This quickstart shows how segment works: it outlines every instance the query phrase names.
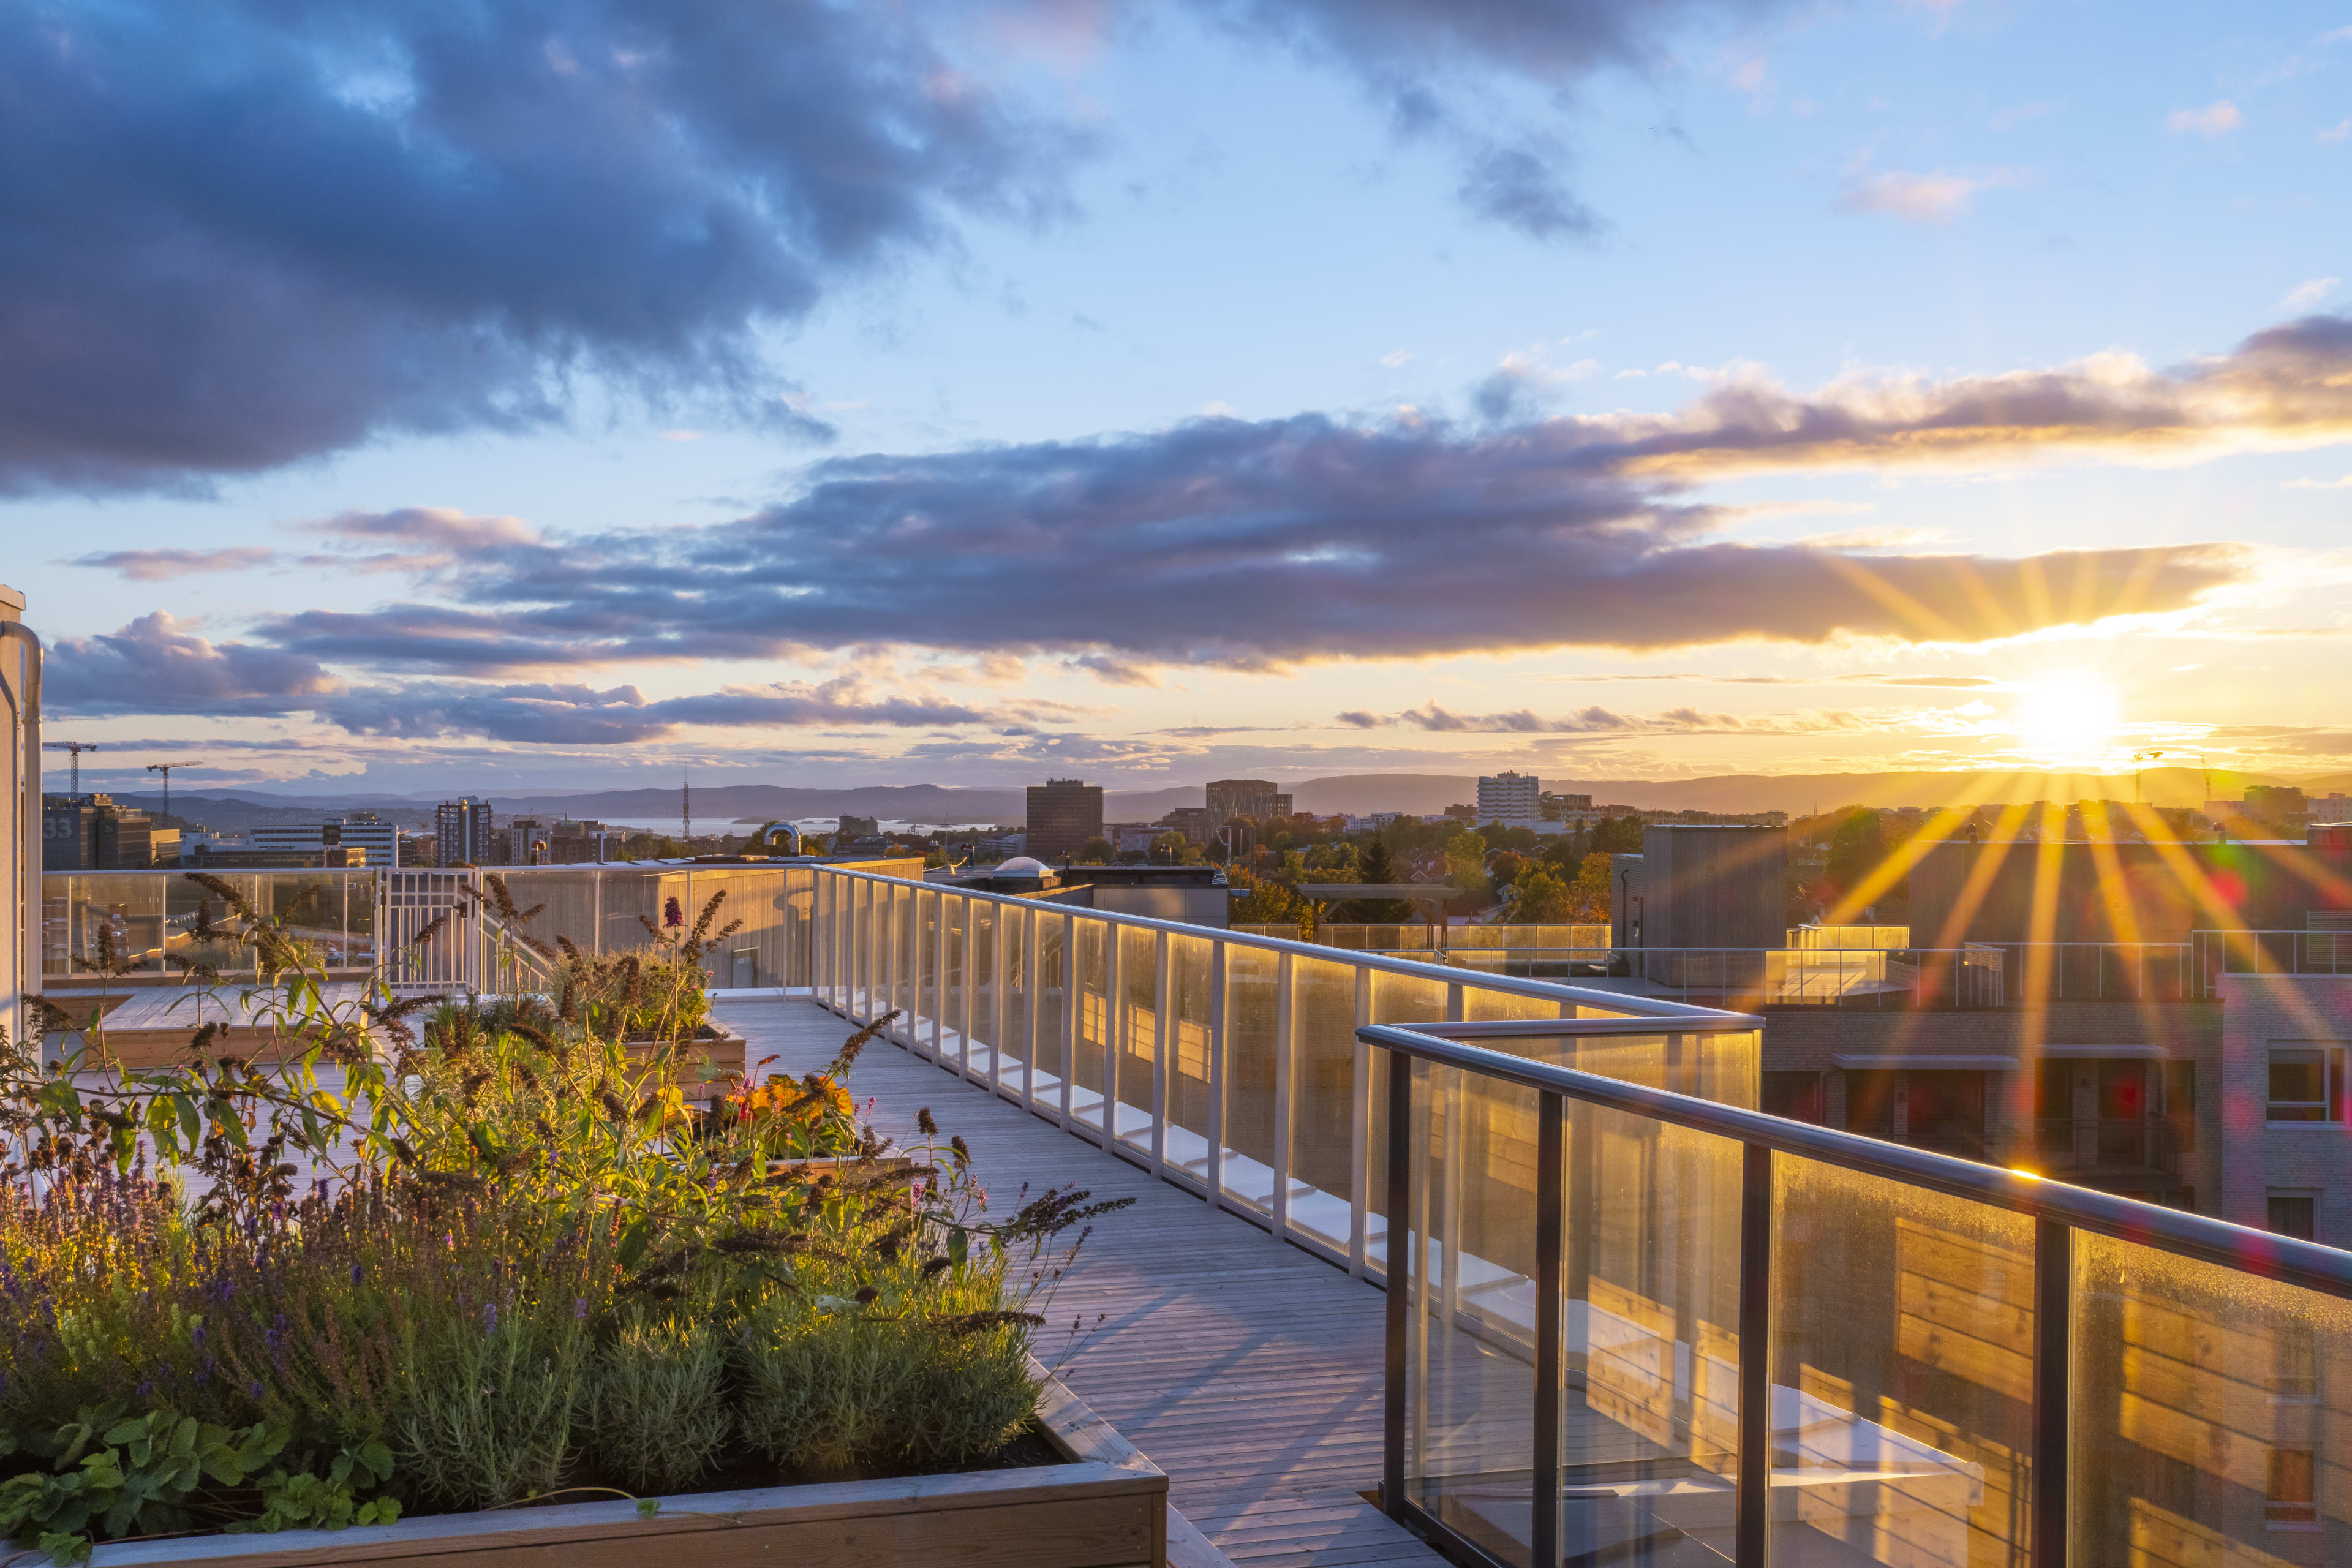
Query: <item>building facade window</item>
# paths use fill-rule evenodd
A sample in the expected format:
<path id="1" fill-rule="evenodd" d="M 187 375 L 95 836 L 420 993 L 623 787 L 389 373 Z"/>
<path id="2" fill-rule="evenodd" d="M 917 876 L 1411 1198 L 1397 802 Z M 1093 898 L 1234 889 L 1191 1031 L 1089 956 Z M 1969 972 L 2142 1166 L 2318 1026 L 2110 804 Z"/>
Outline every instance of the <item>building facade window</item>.
<path id="1" fill-rule="evenodd" d="M 2269 1189 L 2267 1228 L 2276 1234 L 2305 1241 L 2317 1241 L 2318 1193 L 2310 1189 Z"/>
<path id="2" fill-rule="evenodd" d="M 2328 1122 L 2340 1121 L 2343 1088 L 2342 1049 L 2335 1046 L 2273 1045 L 2269 1048 L 2267 1119 L 2273 1123 Z"/>
<path id="3" fill-rule="evenodd" d="M 2273 1447 L 2269 1452 L 2265 1501 L 2265 1522 L 2273 1527 L 2315 1527 L 2318 1524 L 2317 1472 L 2315 1451 L 2309 1447 Z"/>

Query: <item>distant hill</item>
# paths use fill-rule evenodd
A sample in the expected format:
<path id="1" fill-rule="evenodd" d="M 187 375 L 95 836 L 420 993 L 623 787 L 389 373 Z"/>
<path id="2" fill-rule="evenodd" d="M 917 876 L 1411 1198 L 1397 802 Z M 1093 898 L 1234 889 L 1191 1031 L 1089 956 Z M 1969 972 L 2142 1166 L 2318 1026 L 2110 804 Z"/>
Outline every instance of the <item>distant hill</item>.
<path id="1" fill-rule="evenodd" d="M 1883 807 L 2136 798 L 2132 774 L 1893 772 L 1790 774 L 1731 774 L 1673 780 L 1543 778 L 1548 791 L 1592 795 L 1595 805 L 1733 813 L 1781 810 L 1794 816 L 1855 804 Z M 925 824 L 1022 823 L 1026 812 L 1022 788 L 921 784 L 823 788 L 739 784 L 697 788 L 692 798 L 697 823 L 714 829 L 740 823 L 854 815 Z M 405 826 L 428 826 L 439 795 L 328 795 L 306 797 L 256 791 L 174 792 L 174 815 L 226 831 L 351 810 L 373 810 Z M 1399 811 L 1428 816 L 1475 799 L 1475 774 L 1390 773 L 1315 777 L 1287 785 L 1299 809 L 1323 815 Z M 667 788 L 489 795 L 499 814 L 665 820 L 678 811 L 677 793 Z M 1154 821 L 1179 806 L 1202 805 L 1202 784 L 1106 793 L 1105 812 L 1108 821 Z M 2137 783 L 2146 804 L 2197 808 L 2207 799 L 2207 780 L 2198 768 L 2148 768 Z M 2214 770 L 2210 782 L 2213 798 L 2242 798 L 2246 785 L 2294 782 L 2275 775 Z M 2352 790 L 2352 773 L 2300 780 L 2309 791 Z M 158 811 L 161 793 L 116 794 L 116 799 Z"/>

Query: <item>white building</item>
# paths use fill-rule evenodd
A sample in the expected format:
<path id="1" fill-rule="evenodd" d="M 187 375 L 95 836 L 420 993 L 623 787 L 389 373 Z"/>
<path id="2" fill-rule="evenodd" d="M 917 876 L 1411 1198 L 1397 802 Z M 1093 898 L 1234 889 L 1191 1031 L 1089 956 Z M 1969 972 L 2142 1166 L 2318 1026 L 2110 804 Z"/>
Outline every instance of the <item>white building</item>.
<path id="1" fill-rule="evenodd" d="M 393 867 L 398 865 L 398 829 L 394 824 L 381 821 L 374 813 L 362 812 L 327 818 L 317 824 L 282 825 L 257 825 L 249 831 L 250 847 L 257 850 L 321 853 L 331 846 L 364 849 L 369 867 Z"/>
<path id="2" fill-rule="evenodd" d="M 1541 822 L 1540 783 L 1538 777 L 1507 771 L 1497 775 L 1481 775 L 1477 781 L 1476 824 L 1481 826 L 1494 826 L 1536 829 Z"/>

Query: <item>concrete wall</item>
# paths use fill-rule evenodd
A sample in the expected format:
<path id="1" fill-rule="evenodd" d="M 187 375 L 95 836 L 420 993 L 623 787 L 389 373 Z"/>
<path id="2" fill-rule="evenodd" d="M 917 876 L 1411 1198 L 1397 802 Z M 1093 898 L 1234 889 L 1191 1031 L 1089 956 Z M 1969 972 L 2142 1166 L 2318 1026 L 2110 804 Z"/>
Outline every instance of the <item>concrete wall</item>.
<path id="1" fill-rule="evenodd" d="M 2352 1047 L 2352 979 L 2263 975 L 2220 978 L 2224 1021 L 2221 1043 L 2221 1218 L 2260 1228 L 2268 1226 L 2267 1197 L 2272 1189 L 2305 1190 L 2319 1194 L 2317 1240 L 2337 1247 L 2352 1247 L 2352 1125 L 2338 1121 L 2273 1125 L 2267 1121 L 2269 1050 L 2273 1044 Z"/>
<path id="2" fill-rule="evenodd" d="M 1230 889 L 1225 887 L 1126 887 L 1100 884 L 1078 884 L 1039 895 L 1040 901 L 1227 930 L 1230 920 Z"/>
<path id="3" fill-rule="evenodd" d="M 1784 828 L 1651 824 L 1643 834 L 1643 946 L 1650 948 L 1780 948 L 1786 941 L 1787 834 Z"/>

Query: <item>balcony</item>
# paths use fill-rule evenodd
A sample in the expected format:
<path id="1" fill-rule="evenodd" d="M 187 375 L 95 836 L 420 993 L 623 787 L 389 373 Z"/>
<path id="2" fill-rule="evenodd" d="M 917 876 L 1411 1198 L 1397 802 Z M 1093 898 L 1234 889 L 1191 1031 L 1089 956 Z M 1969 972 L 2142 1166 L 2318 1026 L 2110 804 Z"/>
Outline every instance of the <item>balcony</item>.
<path id="1" fill-rule="evenodd" d="M 783 1072 L 817 1066 L 853 1023 L 887 1019 L 854 1084 L 887 1131 L 932 1106 L 1004 1184 L 1069 1181 L 1146 1201 L 1106 1225 L 1065 1299 L 1096 1331 L 1064 1368 L 1074 1386 L 1170 1470 L 1195 1555 L 1297 1562 L 1455 1562 L 1735 1563 L 2320 1563 L 2352 1561 L 2352 1503 L 2315 1458 L 2352 1393 L 2352 1256 L 2067 1184 L 1757 1112 L 1758 1019 L 1665 999 L 1100 913 L 828 868 L 694 871 L 691 898 L 726 885 L 755 980 L 718 1005 Z M 2060 1118 L 2050 1141 L 2093 1161 L 2166 1152 L 2146 1118 Z M 482 986 L 528 984 L 502 954 L 507 937 L 455 893 L 416 889 L 476 922 L 456 951 Z M 627 935 L 598 901 L 624 886 L 517 870 L 519 902 L 570 899 L 610 943 Z"/>

